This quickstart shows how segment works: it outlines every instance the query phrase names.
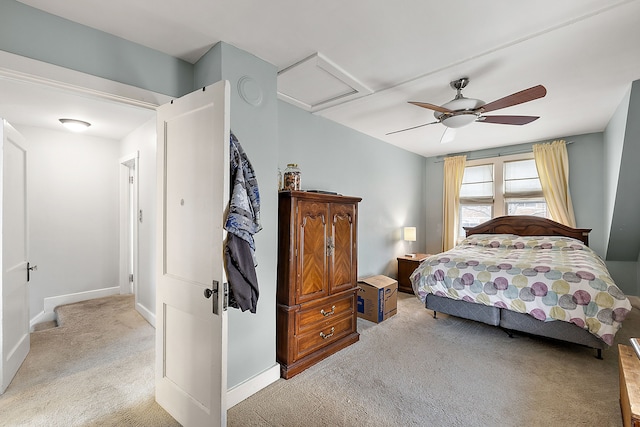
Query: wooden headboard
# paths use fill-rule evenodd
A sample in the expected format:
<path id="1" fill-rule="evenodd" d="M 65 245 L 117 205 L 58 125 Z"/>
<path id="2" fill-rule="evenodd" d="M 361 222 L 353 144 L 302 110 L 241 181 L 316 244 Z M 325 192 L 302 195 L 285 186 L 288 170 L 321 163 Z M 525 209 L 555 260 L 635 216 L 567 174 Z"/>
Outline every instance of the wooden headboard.
<path id="1" fill-rule="evenodd" d="M 564 236 L 583 241 L 588 247 L 588 237 L 591 229 L 572 228 L 549 219 L 533 216 L 515 215 L 513 216 L 503 216 L 494 218 L 474 227 L 464 227 L 467 236 L 475 234 L 513 234 L 523 236 Z"/>

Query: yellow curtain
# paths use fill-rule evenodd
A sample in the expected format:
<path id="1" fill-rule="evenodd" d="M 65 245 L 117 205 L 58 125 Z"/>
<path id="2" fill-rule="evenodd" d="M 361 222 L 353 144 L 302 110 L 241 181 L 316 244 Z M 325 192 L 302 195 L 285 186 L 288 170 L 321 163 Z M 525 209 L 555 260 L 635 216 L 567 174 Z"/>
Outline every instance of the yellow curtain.
<path id="1" fill-rule="evenodd" d="M 466 156 L 445 157 L 444 166 L 444 176 L 443 231 L 443 250 L 448 250 L 454 247 L 458 238 L 459 218 L 459 196 L 463 178 L 466 161 Z"/>
<path id="2" fill-rule="evenodd" d="M 557 140 L 549 144 L 537 144 L 533 145 L 533 151 L 537 169 L 545 199 L 552 219 L 556 221 L 571 227 L 576 227 L 576 223 L 569 190 L 569 171 L 568 156 L 565 141 L 561 140 Z"/>

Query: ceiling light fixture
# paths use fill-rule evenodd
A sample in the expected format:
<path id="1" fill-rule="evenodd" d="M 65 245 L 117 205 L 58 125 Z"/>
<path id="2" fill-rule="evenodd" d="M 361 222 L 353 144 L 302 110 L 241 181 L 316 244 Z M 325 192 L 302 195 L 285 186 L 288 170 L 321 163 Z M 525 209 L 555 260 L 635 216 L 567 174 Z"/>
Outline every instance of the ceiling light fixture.
<path id="1" fill-rule="evenodd" d="M 483 101 L 476 99 L 463 97 L 461 93 L 461 88 L 455 87 L 458 91 L 455 99 L 443 105 L 442 107 L 452 111 L 447 113 L 435 112 L 434 116 L 446 126 L 452 128 L 457 128 L 465 126 L 477 120 L 480 115 L 477 111 L 478 108 L 485 104 Z"/>
<path id="2" fill-rule="evenodd" d="M 74 132 L 80 132 L 85 131 L 89 126 L 90 128 L 91 124 L 85 121 L 84 121 L 73 119 L 61 118 L 63 119 L 59 119 L 59 120 L 65 127 Z"/>

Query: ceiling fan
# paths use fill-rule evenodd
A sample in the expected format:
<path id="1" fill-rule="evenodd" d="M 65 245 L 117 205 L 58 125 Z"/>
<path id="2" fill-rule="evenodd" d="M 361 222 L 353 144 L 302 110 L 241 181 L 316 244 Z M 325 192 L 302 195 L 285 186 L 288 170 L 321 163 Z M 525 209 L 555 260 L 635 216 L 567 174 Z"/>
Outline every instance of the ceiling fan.
<path id="1" fill-rule="evenodd" d="M 441 142 L 449 142 L 452 138 L 452 132 L 449 132 L 449 137 L 446 135 L 450 128 L 454 130 L 475 122 L 515 125 L 522 125 L 530 123 L 539 118 L 538 116 L 504 115 L 495 115 L 485 116 L 484 113 L 520 104 L 544 97 L 546 93 L 546 87 L 539 85 L 512 94 L 487 104 L 480 100 L 471 98 L 467 98 L 462 95 L 462 90 L 469 82 L 469 78 L 463 77 L 450 83 L 451 87 L 457 91 L 455 98 L 449 102 L 441 106 L 423 102 L 410 101 L 409 103 L 423 108 L 433 110 L 436 121 L 388 133 L 386 135 L 402 132 L 437 123 L 441 123 L 448 128 Z"/>

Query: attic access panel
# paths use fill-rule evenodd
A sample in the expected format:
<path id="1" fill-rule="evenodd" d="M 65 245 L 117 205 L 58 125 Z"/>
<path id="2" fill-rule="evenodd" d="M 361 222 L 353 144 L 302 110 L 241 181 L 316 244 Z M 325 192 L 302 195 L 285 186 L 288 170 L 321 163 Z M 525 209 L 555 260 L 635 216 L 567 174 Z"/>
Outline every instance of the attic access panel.
<path id="1" fill-rule="evenodd" d="M 372 91 L 348 73 L 319 53 L 316 53 L 278 72 L 278 98 L 311 112 L 315 112 L 372 93 Z"/>

